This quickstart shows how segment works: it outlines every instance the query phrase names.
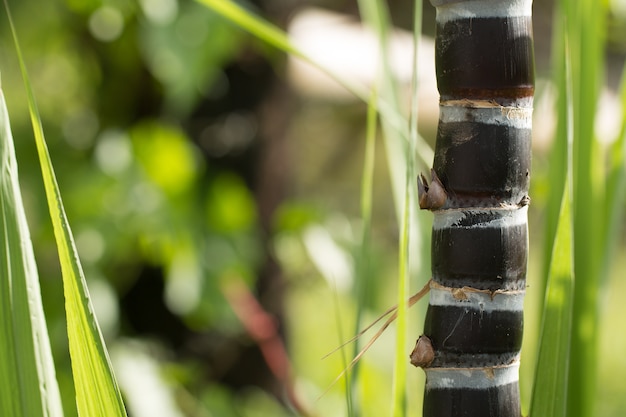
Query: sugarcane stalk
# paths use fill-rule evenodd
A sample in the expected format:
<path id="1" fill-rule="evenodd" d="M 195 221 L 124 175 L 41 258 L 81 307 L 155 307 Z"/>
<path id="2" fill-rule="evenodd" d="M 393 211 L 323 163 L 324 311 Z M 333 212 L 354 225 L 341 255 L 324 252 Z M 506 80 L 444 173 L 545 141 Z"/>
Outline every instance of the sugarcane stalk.
<path id="1" fill-rule="evenodd" d="M 521 416 L 518 377 L 523 325 L 523 309 L 528 251 L 527 212 L 530 175 L 532 106 L 534 90 L 534 65 L 531 14 L 532 0 L 430 0 L 437 9 L 436 61 L 437 81 L 440 97 L 440 113 L 434 160 L 430 184 L 423 175 L 418 180 L 420 207 L 433 211 L 432 256 L 432 277 L 429 303 L 423 334 L 418 340 L 411 356 L 412 363 L 425 371 L 424 417 L 517 417 Z"/>

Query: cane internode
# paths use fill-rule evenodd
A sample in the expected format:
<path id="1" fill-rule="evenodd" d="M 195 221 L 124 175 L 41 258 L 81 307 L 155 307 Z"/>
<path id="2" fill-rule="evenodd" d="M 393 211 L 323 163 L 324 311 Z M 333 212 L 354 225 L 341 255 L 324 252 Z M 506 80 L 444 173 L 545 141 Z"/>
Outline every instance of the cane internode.
<path id="1" fill-rule="evenodd" d="M 478 0 L 452 1 L 432 0 L 437 9 L 437 33 L 435 47 L 435 52 L 438 89 L 443 100 L 459 98 L 464 99 L 489 99 L 497 101 L 502 105 L 513 103 L 524 97 L 532 97 L 534 92 L 534 62 L 531 13 L 532 1 L 500 0 Z"/>
<path id="2" fill-rule="evenodd" d="M 519 396 L 519 354 L 522 342 L 523 308 L 528 250 L 527 211 L 531 164 L 531 133 L 534 72 L 531 14 L 532 0 L 431 0 L 437 9 L 436 61 L 438 86 L 440 94 L 440 114 L 432 176 L 446 195 L 443 205 L 424 204 L 434 214 L 432 240 L 432 280 L 429 304 L 421 343 L 417 342 L 414 364 L 423 368 L 427 378 L 424 403 L 424 417 L 517 417 L 521 416 Z M 421 177 L 419 190 L 423 195 L 430 190 Z"/>
<path id="3" fill-rule="evenodd" d="M 530 179 L 531 129 L 532 107 L 470 107 L 459 105 L 452 106 L 445 103 L 440 108 L 440 115 L 433 168 L 448 191 L 448 207 L 489 206 L 497 206 L 503 203 L 518 203 L 527 193 Z"/>

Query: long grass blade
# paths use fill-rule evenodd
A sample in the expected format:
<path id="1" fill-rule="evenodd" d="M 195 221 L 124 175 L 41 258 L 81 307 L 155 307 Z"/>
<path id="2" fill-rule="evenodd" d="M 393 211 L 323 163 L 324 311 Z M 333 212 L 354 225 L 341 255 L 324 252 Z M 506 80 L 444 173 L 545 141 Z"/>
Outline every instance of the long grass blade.
<path id="1" fill-rule="evenodd" d="M 374 89 L 368 102 L 366 126 L 365 154 L 363 171 L 361 183 L 361 215 L 364 229 L 362 238 L 362 245 L 365 251 L 367 246 L 371 227 L 373 186 L 375 155 L 375 147 L 377 127 L 377 111 L 376 109 L 377 95 Z"/>
<path id="2" fill-rule="evenodd" d="M 601 286 L 606 280 L 601 278 L 601 259 L 606 247 L 606 241 L 602 241 L 601 228 L 589 221 L 598 212 L 602 213 L 606 202 L 604 193 L 605 175 L 605 162 L 600 151 L 600 145 L 594 136 L 595 117 L 602 79 L 604 60 L 604 33 L 607 2 L 594 0 L 581 0 L 567 5 L 574 10 L 567 15 L 568 40 L 572 54 L 571 68 L 573 89 L 570 100 L 573 104 L 574 143 L 573 148 L 573 213 L 575 245 L 574 250 L 574 271 L 576 278 L 576 285 L 574 289 L 573 323 L 568 398 L 568 417 L 586 417 L 594 414 L 597 379 L 599 311 L 598 303 Z"/>
<path id="3" fill-rule="evenodd" d="M 409 128 L 410 140 L 415 144 L 417 144 L 419 135 L 418 128 L 418 87 L 419 49 L 422 27 L 422 11 L 423 9 L 422 0 L 414 0 L 413 33 L 413 62 L 411 86 L 412 93 L 411 98 L 411 110 L 409 120 Z"/>
<path id="4" fill-rule="evenodd" d="M 82 268 L 78 255 L 48 151 L 38 110 L 19 44 L 16 31 L 11 17 L 7 1 L 4 0 L 27 94 L 31 122 L 33 127 L 48 204 L 59 254 L 63 278 L 69 344 L 76 395 L 77 408 L 80 415 L 87 417 L 109 417 L 126 416 L 126 412 L 100 329 L 94 313 Z"/>
<path id="5" fill-rule="evenodd" d="M 594 135 L 595 116 L 602 78 L 604 57 L 604 36 L 607 1 L 583 0 L 579 1 L 561 0 L 557 2 L 555 32 L 555 50 L 557 54 L 557 85 L 560 92 L 558 111 L 558 127 L 556 145 L 550 159 L 550 177 L 551 189 L 547 220 L 548 242 L 553 242 L 560 219 L 561 192 L 565 177 L 564 165 L 566 128 L 572 138 L 573 158 L 569 163 L 573 172 L 570 182 L 575 243 L 574 250 L 574 271 L 576 282 L 573 294 L 571 356 L 569 361 L 568 394 L 568 417 L 585 417 L 593 414 L 595 398 L 598 343 L 598 328 L 600 309 L 598 305 L 608 266 L 612 246 L 615 240 L 612 231 L 617 230 L 614 216 L 619 203 L 623 198 L 619 189 L 622 180 L 621 168 L 611 165 L 607 174 L 605 160 L 600 146 Z M 623 160 L 617 143 L 612 151 L 612 157 L 618 163 Z M 545 267 L 546 272 L 552 262 L 546 262 Z M 567 44 L 568 57 L 564 52 Z M 568 71 L 569 82 L 565 80 Z M 600 220 L 592 223 L 592 218 Z"/>
<path id="6" fill-rule="evenodd" d="M 378 71 L 380 80 L 378 84 L 379 103 L 388 103 L 394 114 L 400 114 L 396 81 L 391 70 L 389 62 L 389 46 L 390 24 L 387 8 L 380 0 L 359 0 L 358 3 L 362 19 L 367 26 L 373 30 L 378 40 L 379 67 Z M 384 142 L 386 151 L 391 182 L 391 189 L 395 204 L 397 219 L 401 229 L 404 216 L 404 201 L 406 192 L 407 158 L 409 152 L 408 145 L 410 136 L 408 128 L 408 122 L 404 122 L 403 130 L 397 130 L 381 110 L 382 119 L 381 123 L 384 134 Z M 424 163 L 429 164 L 431 159 L 424 159 Z M 431 153 L 425 157 L 433 156 Z"/>
<path id="7" fill-rule="evenodd" d="M 398 291 L 399 306 L 397 310 L 397 327 L 395 357 L 394 366 L 392 416 L 395 417 L 403 417 L 406 413 L 406 394 L 407 366 L 406 352 L 408 321 L 407 306 L 400 303 L 406 298 L 408 290 L 410 278 L 410 269 L 408 251 L 410 243 L 410 238 L 411 218 L 410 214 L 414 207 L 411 203 L 411 182 L 407 176 L 405 202 L 400 240 Z"/>
<path id="8" fill-rule="evenodd" d="M 568 417 L 568 401 L 570 362 L 574 306 L 574 236 L 572 188 L 573 179 L 574 105 L 572 98 L 573 86 L 569 45 L 566 37 L 564 47 L 564 87 L 566 107 L 563 112 L 567 147 L 566 158 L 566 171 L 564 187 L 548 277 L 540 342 L 540 346 L 531 405 L 531 415 L 559 417 Z"/>
<path id="9" fill-rule="evenodd" d="M 382 124 L 390 170 L 391 182 L 400 228 L 398 289 L 398 308 L 378 332 L 377 338 L 393 319 L 397 318 L 396 335 L 396 351 L 395 355 L 392 390 L 392 413 L 393 417 L 404 413 L 406 401 L 406 363 L 401 362 L 407 358 L 403 353 L 406 345 L 407 317 L 405 304 L 408 290 L 408 251 L 410 224 L 410 187 L 408 163 L 409 148 L 408 144 L 410 135 L 398 135 L 391 127 L 387 120 L 382 120 Z M 390 103 L 394 111 L 399 113 L 399 103 L 396 83 L 389 65 L 389 49 L 390 21 L 386 4 L 378 0 L 358 0 L 359 7 L 362 19 L 376 34 L 378 41 L 380 84 L 380 95 L 382 99 Z M 355 359 L 359 358 L 358 354 Z"/>
<path id="10" fill-rule="evenodd" d="M 63 413 L 41 298 L 39 280 L 31 241 L 19 187 L 17 164 L 7 108 L 2 90 L 0 89 L 0 246 L 0 258 L 0 415 L 18 417 L 36 417 L 40 416 L 61 417 Z"/>
<path id="11" fill-rule="evenodd" d="M 408 316 L 405 301 L 407 297 L 410 278 L 409 250 L 413 231 L 412 223 L 415 218 L 415 205 L 412 190 L 414 174 L 414 143 L 410 127 L 408 136 L 399 137 L 390 129 L 388 124 L 383 121 L 383 128 L 385 132 L 385 139 L 391 171 L 392 182 L 400 226 L 399 251 L 399 270 L 397 288 L 398 308 L 394 314 L 397 318 L 396 335 L 396 342 L 392 391 L 392 399 L 391 414 L 395 417 L 403 416 L 406 412 L 406 393 L 407 367 L 405 350 L 407 340 Z M 396 83 L 389 65 L 389 43 L 391 27 L 388 11 L 385 3 L 379 0 L 360 0 L 359 5 L 363 19 L 375 32 L 379 41 L 379 49 L 381 68 L 381 96 L 394 105 L 399 105 Z"/>
<path id="12" fill-rule="evenodd" d="M 372 271 L 370 245 L 370 241 L 372 214 L 373 187 L 378 113 L 376 108 L 377 100 L 376 87 L 371 92 L 367 105 L 364 163 L 361 184 L 361 196 L 360 200 L 362 225 L 362 232 L 360 246 L 355 257 L 356 272 L 355 287 L 357 298 L 357 309 L 354 328 L 356 333 L 361 327 L 363 315 L 367 307 L 372 294 L 377 286 L 375 273 Z M 358 379 L 359 367 L 357 362 L 351 375 L 347 378 L 348 388 L 346 392 L 347 401 L 349 405 L 349 416 L 359 415 L 358 403 L 352 398 L 355 393 Z M 356 356 L 358 352 L 358 344 L 354 344 L 352 356 Z"/>
<path id="13" fill-rule="evenodd" d="M 415 163 L 413 157 L 418 152 L 419 146 L 418 117 L 419 112 L 418 91 L 419 46 L 421 41 L 423 4 L 421 0 L 414 0 L 413 5 L 413 62 L 411 86 L 412 95 L 410 105 L 409 128 L 409 151 L 407 157 L 407 186 L 411 183 L 416 173 Z M 427 235 L 429 228 L 420 226 L 428 224 L 423 217 L 427 214 L 420 210 L 415 210 L 418 211 L 416 219 L 409 227 L 414 226 L 415 230 L 412 236 L 411 245 L 406 247 L 410 254 L 407 259 L 408 274 L 415 270 L 418 277 L 428 277 L 429 266 L 423 259 L 428 256 L 421 256 L 424 249 L 430 246 L 423 243 L 429 241 Z M 421 415 L 423 396 L 419 395 L 411 395 L 411 388 L 409 388 L 407 406 L 408 410 L 420 410 Z M 417 382 L 417 392 L 423 392 L 424 375 L 419 372 Z M 419 335 L 423 329 L 423 321 L 419 320 L 419 327 L 411 326 L 415 336 Z M 422 317 L 425 313 L 425 309 L 420 311 Z M 430 287 L 430 279 L 425 285 Z"/>
<path id="14" fill-rule="evenodd" d="M 405 415 L 407 402 L 406 397 L 407 369 L 405 349 L 407 340 L 408 316 L 405 302 L 408 292 L 411 270 L 408 254 L 412 239 L 415 234 L 415 197 L 413 188 L 415 149 L 418 143 L 416 114 L 411 114 L 412 122 L 409 126 L 409 135 L 398 135 L 385 119 L 382 122 L 393 190 L 400 227 L 399 252 L 399 270 L 397 288 L 398 308 L 389 320 L 397 317 L 396 336 L 396 347 L 393 378 L 391 414 L 395 417 Z M 389 14 L 385 3 L 379 0 L 359 0 L 359 6 L 362 18 L 367 25 L 373 29 L 379 41 L 380 69 L 381 78 L 380 87 L 380 94 L 383 99 L 395 106 L 394 110 L 399 113 L 399 103 L 396 83 L 389 64 L 389 44 L 391 29 Z M 431 152 L 426 155 L 419 153 L 426 165 L 430 163 Z"/>

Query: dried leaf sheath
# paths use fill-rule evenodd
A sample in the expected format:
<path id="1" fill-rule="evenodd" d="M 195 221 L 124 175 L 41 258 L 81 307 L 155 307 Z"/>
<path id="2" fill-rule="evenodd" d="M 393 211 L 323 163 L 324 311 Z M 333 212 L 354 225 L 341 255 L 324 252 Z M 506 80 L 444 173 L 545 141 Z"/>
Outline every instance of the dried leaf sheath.
<path id="1" fill-rule="evenodd" d="M 429 304 L 421 346 L 433 345 L 433 361 L 416 361 L 425 369 L 427 378 L 424 403 L 424 417 L 520 417 L 518 373 L 523 324 L 523 299 L 525 287 L 528 240 L 527 231 L 527 210 L 530 173 L 532 104 L 534 87 L 531 11 L 532 0 L 432 0 L 437 9 L 436 59 L 438 88 L 441 96 L 439 124 L 432 176 L 444 189 L 446 196 L 443 206 L 426 205 L 434 214 L 432 241 L 432 280 Z M 421 194 L 431 191 L 421 178 Z M 422 194 L 420 201 L 434 200 Z"/>

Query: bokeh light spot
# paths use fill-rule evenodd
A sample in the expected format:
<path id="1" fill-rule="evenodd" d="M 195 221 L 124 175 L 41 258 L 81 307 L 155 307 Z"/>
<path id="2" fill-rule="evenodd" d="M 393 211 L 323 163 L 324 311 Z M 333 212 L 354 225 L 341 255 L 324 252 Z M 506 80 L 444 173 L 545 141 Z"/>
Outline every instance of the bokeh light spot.
<path id="1" fill-rule="evenodd" d="M 103 6 L 94 11 L 91 16 L 88 23 L 89 29 L 92 35 L 97 39 L 103 42 L 110 42 L 118 38 L 121 34 L 124 28 L 124 19 L 121 13 L 118 9 L 108 6 Z"/>

